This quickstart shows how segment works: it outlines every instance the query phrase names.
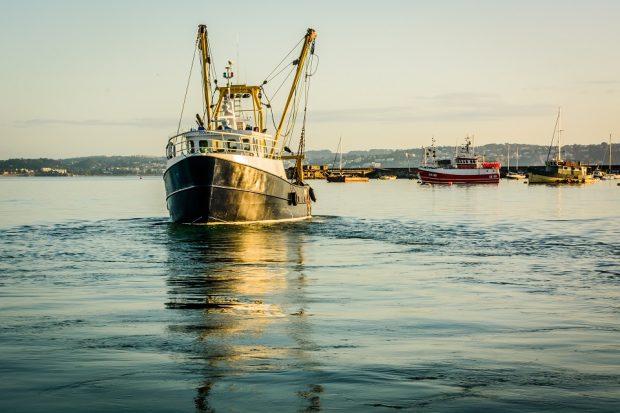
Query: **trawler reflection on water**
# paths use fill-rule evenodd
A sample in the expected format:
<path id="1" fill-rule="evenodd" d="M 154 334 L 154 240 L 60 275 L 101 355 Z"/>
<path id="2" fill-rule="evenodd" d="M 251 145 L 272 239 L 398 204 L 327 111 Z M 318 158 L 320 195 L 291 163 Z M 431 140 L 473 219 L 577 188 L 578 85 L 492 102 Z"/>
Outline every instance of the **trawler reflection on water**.
<path id="1" fill-rule="evenodd" d="M 317 364 L 307 352 L 317 348 L 311 338 L 311 325 L 307 316 L 303 252 L 306 223 L 287 226 L 221 226 L 210 228 L 186 226 L 171 226 L 169 231 L 168 284 L 168 301 L 165 306 L 180 313 L 179 323 L 168 327 L 171 334 L 182 336 L 191 341 L 189 358 L 206 360 L 205 380 L 198 388 L 195 404 L 198 411 L 210 411 L 210 402 L 216 393 L 218 398 L 234 400 L 237 406 L 252 405 L 252 400 L 242 401 L 243 396 L 229 390 L 217 392 L 218 384 L 233 386 L 237 377 L 284 369 L 289 365 L 306 370 L 314 368 Z M 296 390 L 299 396 L 314 409 L 319 401 L 318 394 L 322 387 L 313 383 L 309 383 Z"/>

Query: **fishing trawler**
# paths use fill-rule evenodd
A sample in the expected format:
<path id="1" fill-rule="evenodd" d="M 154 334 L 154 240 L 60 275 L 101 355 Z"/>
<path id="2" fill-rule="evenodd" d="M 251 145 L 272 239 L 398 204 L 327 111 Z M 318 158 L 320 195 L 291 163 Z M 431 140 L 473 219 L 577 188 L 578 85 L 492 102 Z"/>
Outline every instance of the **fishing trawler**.
<path id="1" fill-rule="evenodd" d="M 562 131 L 560 123 L 561 117 L 561 110 L 559 107 L 552 139 L 548 151 L 547 159 L 544 167 L 535 169 L 529 172 L 528 177 L 529 184 L 585 183 L 594 180 L 587 172 L 587 166 L 578 161 L 563 160 L 561 156 L 561 133 Z M 556 152 L 554 159 L 550 159 L 551 151 L 556 140 L 557 142 Z"/>
<path id="2" fill-rule="evenodd" d="M 196 114 L 197 128 L 170 137 L 166 147 L 167 166 L 164 175 L 167 206 L 172 222 L 197 224 L 230 223 L 273 222 L 307 219 L 311 217 L 311 201 L 316 200 L 313 190 L 304 183 L 302 163 L 305 151 L 305 133 L 306 107 L 303 108 L 303 120 L 297 153 L 293 153 L 286 145 L 293 135 L 294 120 L 303 97 L 307 92 L 313 69 L 316 32 L 309 28 L 301 41 L 301 52 L 290 64 L 290 71 L 295 73 L 279 123 L 273 136 L 267 133 L 264 109 L 272 106 L 261 101 L 266 95 L 264 87 L 268 80 L 257 86 L 231 83 L 234 76 L 230 60 L 223 75 L 227 82 L 225 86 L 217 86 L 217 79 L 213 79 L 210 48 L 206 25 L 199 25 L 196 48 L 200 50 L 204 102 L 203 115 Z M 295 162 L 295 171 L 291 179 L 287 178 L 284 161 Z M 212 105 L 212 98 L 217 94 L 218 99 Z M 212 80 L 214 84 L 214 92 L 212 96 Z"/>
<path id="3" fill-rule="evenodd" d="M 464 144 L 457 151 L 453 159 L 436 159 L 436 151 L 434 141 L 430 147 L 424 150 L 424 159 L 423 164 L 419 166 L 418 170 L 419 178 L 423 184 L 433 184 L 437 183 L 450 184 L 495 183 L 499 183 L 500 178 L 500 174 L 499 170 L 501 165 L 499 162 L 485 162 L 481 160 L 481 157 L 475 154 L 472 145 L 471 138 L 467 137 Z"/>

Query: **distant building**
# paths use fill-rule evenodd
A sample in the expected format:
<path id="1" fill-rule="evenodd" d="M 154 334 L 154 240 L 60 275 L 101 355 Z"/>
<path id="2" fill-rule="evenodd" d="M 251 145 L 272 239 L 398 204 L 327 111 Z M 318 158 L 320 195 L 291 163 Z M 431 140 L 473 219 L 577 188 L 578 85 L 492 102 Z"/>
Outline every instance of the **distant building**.
<path id="1" fill-rule="evenodd" d="M 56 176 L 66 176 L 67 174 L 67 169 L 61 168 L 60 168 L 43 167 L 39 169 L 39 175 Z"/>

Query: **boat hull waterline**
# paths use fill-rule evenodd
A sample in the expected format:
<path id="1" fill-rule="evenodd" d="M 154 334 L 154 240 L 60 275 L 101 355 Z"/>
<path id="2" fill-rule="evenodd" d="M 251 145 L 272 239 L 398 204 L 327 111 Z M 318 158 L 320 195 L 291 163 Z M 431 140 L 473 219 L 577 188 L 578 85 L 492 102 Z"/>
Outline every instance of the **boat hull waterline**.
<path id="1" fill-rule="evenodd" d="M 194 224 L 275 222 L 301 220 L 311 218 L 310 188 L 306 185 L 297 185 L 264 170 L 223 158 L 205 155 L 186 157 L 168 168 L 164 175 L 167 204 L 171 220 L 176 223 L 189 223 Z"/>
<path id="2" fill-rule="evenodd" d="M 420 167 L 418 172 L 420 179 L 423 183 L 459 184 L 494 184 L 499 183 L 500 177 L 499 170 L 490 168 L 462 169 L 424 168 L 426 167 Z"/>
<path id="3" fill-rule="evenodd" d="M 595 180 L 579 170 L 573 174 L 568 175 L 564 174 L 564 175 L 556 171 L 546 171 L 530 172 L 528 175 L 528 180 L 530 184 L 551 184 L 572 183 L 576 184 L 593 182 Z"/>

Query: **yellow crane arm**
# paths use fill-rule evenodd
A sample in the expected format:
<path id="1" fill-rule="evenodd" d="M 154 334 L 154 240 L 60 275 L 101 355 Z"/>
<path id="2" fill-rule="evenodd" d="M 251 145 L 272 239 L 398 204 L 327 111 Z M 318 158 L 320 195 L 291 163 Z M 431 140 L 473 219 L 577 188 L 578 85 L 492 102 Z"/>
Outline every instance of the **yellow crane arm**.
<path id="1" fill-rule="evenodd" d="M 199 47 L 202 53 L 201 57 L 203 76 L 203 85 L 207 119 L 206 120 L 206 129 L 211 130 L 212 128 L 212 114 L 211 105 L 210 86 L 209 73 L 210 61 L 207 37 L 207 29 L 206 25 L 199 25 L 198 32 L 198 39 Z"/>
<path id="2" fill-rule="evenodd" d="M 299 57 L 297 61 L 297 69 L 295 75 L 282 115 L 280 122 L 275 134 L 271 154 L 273 156 L 279 140 L 290 105 L 292 99 L 304 68 L 306 59 L 308 55 L 311 45 L 316 38 L 317 35 L 315 30 L 309 28 L 305 36 L 305 40 Z"/>

